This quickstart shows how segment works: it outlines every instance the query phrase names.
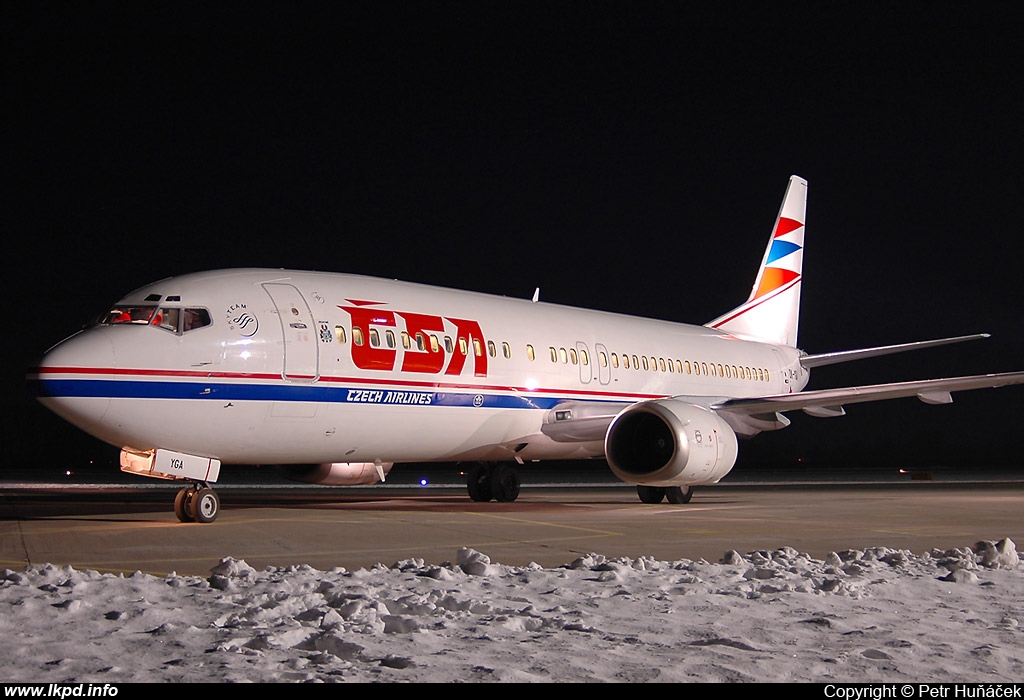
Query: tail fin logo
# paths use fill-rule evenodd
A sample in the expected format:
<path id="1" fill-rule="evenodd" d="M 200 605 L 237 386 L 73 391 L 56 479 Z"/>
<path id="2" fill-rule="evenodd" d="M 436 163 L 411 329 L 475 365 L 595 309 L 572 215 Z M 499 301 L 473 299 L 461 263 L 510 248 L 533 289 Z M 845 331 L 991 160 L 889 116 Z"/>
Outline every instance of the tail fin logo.
<path id="1" fill-rule="evenodd" d="M 802 241 L 787 240 L 784 236 L 802 229 L 803 224 L 795 219 L 780 217 L 766 257 L 765 265 L 759 283 L 750 300 L 756 299 L 775 291 L 799 278 L 801 274 L 798 262 L 794 268 L 786 265 L 786 259 L 793 255 L 802 251 Z"/>
<path id="2" fill-rule="evenodd" d="M 745 303 L 705 325 L 742 337 L 795 347 L 798 333 L 800 293 L 802 276 L 807 182 L 798 176 L 792 176 L 748 299 Z"/>

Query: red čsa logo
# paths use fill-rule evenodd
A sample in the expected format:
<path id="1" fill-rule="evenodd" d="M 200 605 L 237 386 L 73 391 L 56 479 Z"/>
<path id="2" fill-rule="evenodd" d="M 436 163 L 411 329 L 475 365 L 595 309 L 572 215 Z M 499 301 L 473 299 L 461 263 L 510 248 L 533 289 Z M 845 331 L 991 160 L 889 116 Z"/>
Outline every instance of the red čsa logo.
<path id="1" fill-rule="evenodd" d="M 395 370 L 400 350 L 402 355 L 400 367 L 401 371 L 432 374 L 461 375 L 468 358 L 472 357 L 475 376 L 487 376 L 487 354 L 483 350 L 485 342 L 483 334 L 477 321 L 408 312 L 371 308 L 382 303 L 348 299 L 353 306 L 338 306 L 351 315 L 353 329 L 352 360 L 357 367 L 368 370 Z M 371 342 L 371 327 L 395 328 L 404 341 L 391 346 L 387 343 Z M 439 334 L 452 338 L 450 352 L 444 352 L 437 341 L 431 341 Z"/>

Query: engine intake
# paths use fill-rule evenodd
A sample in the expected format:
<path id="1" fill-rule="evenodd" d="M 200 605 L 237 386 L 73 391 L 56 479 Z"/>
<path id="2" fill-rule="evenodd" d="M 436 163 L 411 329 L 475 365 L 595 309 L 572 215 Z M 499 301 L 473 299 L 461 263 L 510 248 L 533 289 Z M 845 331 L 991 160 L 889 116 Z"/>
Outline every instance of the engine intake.
<path id="1" fill-rule="evenodd" d="M 673 399 L 638 403 L 622 411 L 611 423 L 605 437 L 605 454 L 611 469 L 617 477 L 629 483 L 653 486 L 699 485 L 716 483 L 732 469 L 738 456 L 738 440 L 732 428 L 714 412 L 703 407 Z"/>

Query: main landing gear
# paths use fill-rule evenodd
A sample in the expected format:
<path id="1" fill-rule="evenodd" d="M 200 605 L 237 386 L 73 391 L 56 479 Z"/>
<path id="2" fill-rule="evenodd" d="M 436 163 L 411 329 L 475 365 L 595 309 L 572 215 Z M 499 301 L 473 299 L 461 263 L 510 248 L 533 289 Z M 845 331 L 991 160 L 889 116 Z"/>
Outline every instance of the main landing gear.
<path id="1" fill-rule="evenodd" d="M 176 496 L 174 506 L 175 514 L 181 522 L 192 522 L 209 523 L 214 521 L 218 515 L 220 506 L 219 498 L 214 490 L 205 483 L 195 483 L 180 489 Z"/>
<path id="2" fill-rule="evenodd" d="M 688 485 L 680 487 L 661 487 L 638 485 L 637 488 L 638 495 L 641 502 L 649 504 L 657 504 L 667 499 L 669 503 L 676 504 L 685 504 L 690 502 L 693 494 L 693 487 Z"/>
<path id="3" fill-rule="evenodd" d="M 471 500 L 478 502 L 486 502 L 492 500 L 503 502 L 514 502 L 519 495 L 521 482 L 518 471 L 513 464 L 505 463 L 479 463 L 474 465 L 468 470 L 467 481 L 468 492 Z"/>

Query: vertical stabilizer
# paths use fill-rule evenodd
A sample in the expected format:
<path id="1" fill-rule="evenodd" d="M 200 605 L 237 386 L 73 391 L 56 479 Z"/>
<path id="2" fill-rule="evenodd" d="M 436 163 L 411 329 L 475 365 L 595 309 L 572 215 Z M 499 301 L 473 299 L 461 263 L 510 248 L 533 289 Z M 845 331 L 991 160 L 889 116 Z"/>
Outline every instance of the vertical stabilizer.
<path id="1" fill-rule="evenodd" d="M 748 300 L 742 305 L 706 324 L 706 326 L 751 339 L 796 347 L 797 342 L 804 241 L 807 182 L 794 174 L 790 179 L 776 222 Z"/>

